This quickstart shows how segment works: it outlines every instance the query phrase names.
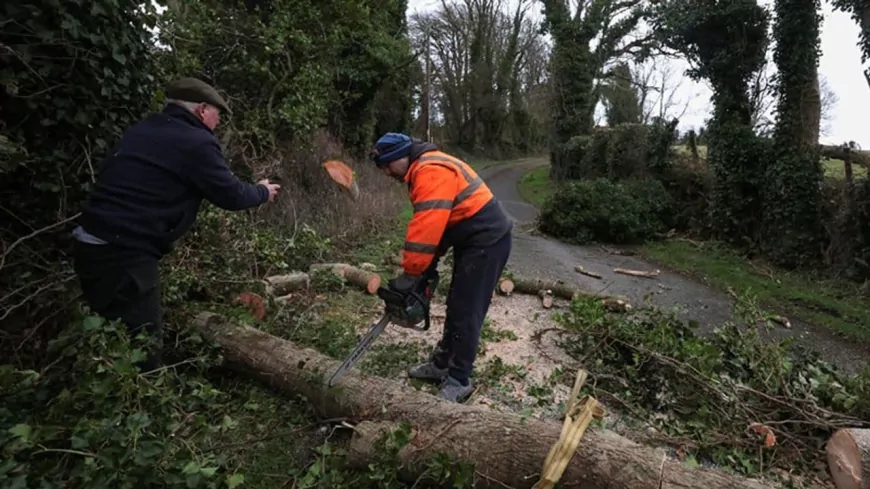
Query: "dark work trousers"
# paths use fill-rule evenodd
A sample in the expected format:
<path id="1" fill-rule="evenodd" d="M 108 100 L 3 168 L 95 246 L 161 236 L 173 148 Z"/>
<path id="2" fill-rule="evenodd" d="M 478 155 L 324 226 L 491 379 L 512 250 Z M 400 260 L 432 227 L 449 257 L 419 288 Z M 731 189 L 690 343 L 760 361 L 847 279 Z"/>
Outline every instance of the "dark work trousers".
<path id="1" fill-rule="evenodd" d="M 74 251 L 74 267 L 86 302 L 92 311 L 110 320 L 120 319 L 126 326 L 131 339 L 135 338 L 142 330 L 147 331 L 149 344 L 148 357 L 145 361 L 137 364 L 143 372 L 159 367 L 162 363 L 162 319 L 160 303 L 161 299 L 157 258 L 139 252 L 109 244 L 98 245 L 83 243 L 76 241 Z"/>
<path id="2" fill-rule="evenodd" d="M 443 335 L 433 359 L 435 365 L 441 368 L 449 367 L 448 374 L 465 385 L 468 381 L 473 369 L 479 343 L 482 326 L 490 305 L 493 293 L 511 252 L 512 244 L 512 237 L 510 232 L 491 245 L 483 248 L 471 247 L 454 247 L 454 263 L 450 289 L 447 300 L 447 308 Z"/>

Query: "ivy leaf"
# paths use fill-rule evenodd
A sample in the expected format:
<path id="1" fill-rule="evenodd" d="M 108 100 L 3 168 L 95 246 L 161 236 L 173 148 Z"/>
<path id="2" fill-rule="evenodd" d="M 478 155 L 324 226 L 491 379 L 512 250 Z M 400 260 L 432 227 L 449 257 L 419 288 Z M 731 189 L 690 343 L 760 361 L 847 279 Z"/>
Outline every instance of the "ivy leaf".
<path id="1" fill-rule="evenodd" d="M 83 327 L 85 331 L 92 331 L 98 329 L 102 325 L 103 321 L 101 317 L 97 316 L 89 316 L 84 319 L 83 323 Z"/>
<path id="2" fill-rule="evenodd" d="M 244 483 L 245 478 L 243 474 L 237 473 L 226 478 L 226 483 L 229 489 L 233 489 Z"/>
<path id="3" fill-rule="evenodd" d="M 32 429 L 30 425 L 20 423 L 8 429 L 9 433 L 20 438 L 24 442 L 28 442 L 31 434 L 32 434 Z"/>

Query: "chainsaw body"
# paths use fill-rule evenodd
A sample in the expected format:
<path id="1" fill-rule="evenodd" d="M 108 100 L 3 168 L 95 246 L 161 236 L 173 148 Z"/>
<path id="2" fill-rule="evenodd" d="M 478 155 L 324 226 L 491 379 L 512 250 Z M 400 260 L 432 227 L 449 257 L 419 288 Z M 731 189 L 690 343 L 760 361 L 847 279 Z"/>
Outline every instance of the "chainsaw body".
<path id="1" fill-rule="evenodd" d="M 423 274 L 413 285 L 411 289 L 407 294 L 398 292 L 381 286 L 376 293 L 385 302 L 385 313 L 381 320 L 374 324 L 370 330 L 361 340 L 357 346 L 330 378 L 327 385 L 331 388 L 349 370 L 355 365 L 375 340 L 384 330 L 389 323 L 417 331 L 428 331 L 430 327 L 430 301 L 438 285 L 439 279 L 437 271 L 431 270 Z M 417 326 L 421 321 L 425 324 L 421 327 Z"/>
<path id="2" fill-rule="evenodd" d="M 430 327 L 430 302 L 440 278 L 435 270 L 421 276 L 409 293 L 405 295 L 390 289 L 382 287 L 378 289 L 377 294 L 384 301 L 386 312 L 392 323 L 402 327 L 419 331 L 427 331 Z M 418 326 L 421 322 L 425 323 L 422 327 Z"/>

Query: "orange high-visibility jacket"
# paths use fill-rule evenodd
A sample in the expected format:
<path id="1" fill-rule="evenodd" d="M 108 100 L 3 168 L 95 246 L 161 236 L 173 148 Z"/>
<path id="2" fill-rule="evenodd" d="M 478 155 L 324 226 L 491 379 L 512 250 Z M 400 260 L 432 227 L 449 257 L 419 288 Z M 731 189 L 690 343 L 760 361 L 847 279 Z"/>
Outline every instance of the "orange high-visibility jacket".
<path id="1" fill-rule="evenodd" d="M 402 265 L 406 274 L 414 276 L 422 274 L 432 262 L 438 252 L 446 231 L 463 221 L 469 219 L 494 199 L 489 188 L 471 167 L 464 162 L 440 151 L 426 151 L 412 163 L 404 179 L 408 184 L 414 213 L 408 227 L 404 247 Z"/>

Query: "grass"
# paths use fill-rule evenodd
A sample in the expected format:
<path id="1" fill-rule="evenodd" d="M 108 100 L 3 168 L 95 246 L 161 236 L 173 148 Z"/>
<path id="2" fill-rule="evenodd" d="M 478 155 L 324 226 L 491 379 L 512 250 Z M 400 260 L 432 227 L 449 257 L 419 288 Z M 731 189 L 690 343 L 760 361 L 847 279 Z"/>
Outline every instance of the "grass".
<path id="1" fill-rule="evenodd" d="M 530 203 L 538 207 L 542 206 L 545 201 L 550 197 L 555 189 L 554 184 L 549 178 L 549 165 L 544 165 L 535 168 L 526 173 L 520 180 L 517 185 L 517 190 L 521 197 Z"/>
<path id="2" fill-rule="evenodd" d="M 730 289 L 739 294 L 748 292 L 756 297 L 762 305 L 797 320 L 825 327 L 861 341 L 870 341 L 870 309 L 861 297 L 857 287 L 831 280 L 824 280 L 798 273 L 788 273 L 758 263 L 750 262 L 735 252 L 714 243 L 702 243 L 698 245 L 681 241 L 665 241 L 646 244 L 641 250 L 642 254 L 668 267 L 708 281 L 711 285 L 724 291 Z"/>

